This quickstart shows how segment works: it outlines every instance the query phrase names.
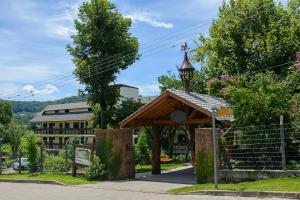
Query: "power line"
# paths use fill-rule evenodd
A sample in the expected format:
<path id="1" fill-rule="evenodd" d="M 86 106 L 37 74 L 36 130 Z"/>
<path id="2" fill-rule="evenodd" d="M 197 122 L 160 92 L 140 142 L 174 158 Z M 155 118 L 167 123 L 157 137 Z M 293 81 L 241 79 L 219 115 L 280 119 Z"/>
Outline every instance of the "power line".
<path id="1" fill-rule="evenodd" d="M 99 66 L 104 66 L 103 68 L 106 68 L 117 63 L 117 61 L 115 61 L 119 58 L 111 59 L 109 59 L 119 56 L 128 56 L 136 52 L 128 51 L 129 50 L 125 51 L 116 55 L 110 57 L 97 62 L 91 65 L 89 65 L 90 71 L 86 73 L 92 73 L 91 69 L 99 67 Z M 184 34 L 188 33 L 187 30 L 192 29 L 193 29 L 200 26 L 201 27 L 205 25 L 198 24 L 196 25 L 190 27 L 190 28 L 182 30 L 173 34 L 169 34 L 167 36 L 169 37 L 168 40 L 163 40 L 163 42 L 158 41 L 153 43 L 148 47 L 144 48 L 146 52 L 156 48 L 158 48 L 154 46 L 157 46 L 156 43 L 159 43 L 158 47 L 167 42 L 176 36 L 176 37 L 180 36 L 181 38 L 183 33 Z M 74 75 L 72 74 L 70 75 L 64 76 L 57 78 L 53 80 L 50 79 L 51 82 L 47 81 L 42 81 L 34 85 L 49 84 L 51 84 L 69 77 Z M 5 97 L 9 96 L 10 98 L 8 99 L 21 96 L 24 93 L 28 93 L 28 91 L 24 91 L 23 89 L 21 90 L 17 90 L 17 92 L 8 94 L 8 95 L 3 96 Z M 101 62 L 105 61 L 106 60 L 110 60 L 107 62 L 101 63 L 101 65 L 95 65 Z M 105 66 L 103 65 L 107 64 L 109 63 L 113 63 L 111 65 Z M 17 94 L 16 96 L 12 96 L 13 94 Z M 173 35 L 173 37 L 170 37 L 170 35 L 172 36 Z M 94 70 L 98 70 L 100 69 L 96 69 Z M 125 53 L 128 52 L 130 53 Z"/>

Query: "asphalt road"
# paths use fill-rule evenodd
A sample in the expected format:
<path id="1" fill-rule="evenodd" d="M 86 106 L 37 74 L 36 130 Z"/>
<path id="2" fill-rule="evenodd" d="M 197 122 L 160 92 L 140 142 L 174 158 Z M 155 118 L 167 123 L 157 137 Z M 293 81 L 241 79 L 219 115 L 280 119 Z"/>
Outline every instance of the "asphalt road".
<path id="1" fill-rule="evenodd" d="M 137 181 L 133 181 L 127 188 L 125 187 L 126 183 L 124 182 L 121 183 L 123 188 L 118 188 L 118 184 L 114 186 L 114 183 L 107 183 L 102 185 L 101 183 L 93 185 L 73 186 L 74 187 L 66 186 L 47 185 L 39 184 L 30 184 L 8 183 L 0 183 L 0 200 L 70 200 L 112 200 L 166 200 L 212 200 L 232 200 L 236 199 L 247 200 L 255 200 L 255 198 L 222 197 L 205 196 L 191 195 L 173 195 L 165 193 L 159 192 L 136 189 L 134 187 L 136 183 L 136 187 L 137 186 L 144 183 Z M 151 182 L 150 184 L 156 184 Z"/>

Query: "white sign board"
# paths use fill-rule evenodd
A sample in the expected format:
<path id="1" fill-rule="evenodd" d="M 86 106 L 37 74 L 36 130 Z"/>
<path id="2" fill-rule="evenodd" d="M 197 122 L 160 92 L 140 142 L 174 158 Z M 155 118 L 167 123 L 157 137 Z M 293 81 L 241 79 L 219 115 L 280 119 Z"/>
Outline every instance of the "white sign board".
<path id="1" fill-rule="evenodd" d="M 90 165 L 90 161 L 91 151 L 90 149 L 82 148 L 76 148 L 75 153 L 75 163 L 78 164 L 88 166 Z"/>

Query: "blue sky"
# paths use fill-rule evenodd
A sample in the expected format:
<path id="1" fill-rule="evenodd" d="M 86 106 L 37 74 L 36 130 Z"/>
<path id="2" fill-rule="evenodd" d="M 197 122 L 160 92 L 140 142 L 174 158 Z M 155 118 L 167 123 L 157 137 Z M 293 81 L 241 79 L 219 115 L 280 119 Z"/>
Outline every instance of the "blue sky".
<path id="1" fill-rule="evenodd" d="M 76 16 L 77 10 L 83 0 L 0 0 L 0 98 L 10 98 L 16 100 L 53 100 L 77 94 L 77 90 L 82 87 L 76 82 L 76 78 L 71 76 L 74 69 L 71 57 L 65 49 L 65 45 L 71 43 L 70 36 L 74 31 L 73 21 Z M 198 33 L 207 34 L 211 22 L 217 15 L 218 8 L 221 4 L 222 0 L 139 0 L 112 0 L 123 15 L 133 20 L 133 25 L 130 31 L 139 39 L 142 56 L 140 60 L 118 75 L 118 82 L 135 86 L 140 88 L 140 94 L 144 96 L 159 94 L 157 79 L 159 75 L 165 74 L 169 70 L 176 70 L 176 66 L 181 64 L 183 56 L 179 46 L 186 41 L 191 46 Z M 199 64 L 194 64 L 195 68 L 200 68 Z M 70 79 L 61 78 L 69 75 Z"/>

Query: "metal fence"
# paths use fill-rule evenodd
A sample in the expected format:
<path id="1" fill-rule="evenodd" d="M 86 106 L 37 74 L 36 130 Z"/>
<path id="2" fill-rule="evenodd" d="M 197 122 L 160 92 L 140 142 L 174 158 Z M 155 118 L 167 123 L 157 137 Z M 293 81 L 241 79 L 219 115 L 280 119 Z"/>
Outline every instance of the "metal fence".
<path id="1" fill-rule="evenodd" d="M 263 170 L 300 169 L 300 126 L 296 124 L 284 124 L 280 125 L 259 126 L 251 127 L 246 127 L 223 129 L 219 135 L 218 140 L 220 167 L 222 169 L 250 169 Z"/>

